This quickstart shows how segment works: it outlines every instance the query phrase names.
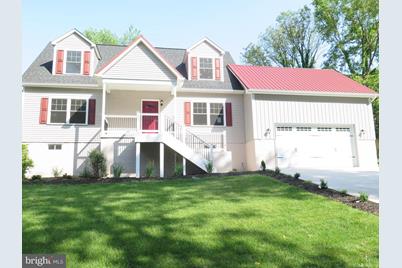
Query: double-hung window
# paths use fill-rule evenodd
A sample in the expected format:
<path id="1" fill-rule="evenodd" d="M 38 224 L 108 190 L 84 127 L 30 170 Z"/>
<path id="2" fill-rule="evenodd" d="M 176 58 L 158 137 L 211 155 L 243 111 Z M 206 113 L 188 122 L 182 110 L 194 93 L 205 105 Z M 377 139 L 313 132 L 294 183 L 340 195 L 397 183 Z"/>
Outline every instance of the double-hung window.
<path id="1" fill-rule="evenodd" d="M 70 114 L 70 118 L 69 122 L 72 123 L 86 124 L 86 113 L 87 107 L 86 109 L 87 103 L 87 101 L 83 99 L 71 99 Z"/>
<path id="2" fill-rule="evenodd" d="M 194 102 L 193 105 L 193 125 L 208 126 L 206 125 L 215 126 L 223 126 L 224 124 L 224 104 L 222 103 L 214 103 L 198 102 Z"/>
<path id="3" fill-rule="evenodd" d="M 200 79 L 213 79 L 213 69 L 212 58 L 200 58 Z"/>
<path id="4" fill-rule="evenodd" d="M 66 124 L 64 123 L 77 124 L 87 124 L 87 99 L 78 99 L 56 98 L 52 98 L 50 105 L 50 123 L 61 123 Z"/>
<path id="5" fill-rule="evenodd" d="M 81 59 L 82 59 L 81 55 L 81 51 L 67 51 L 66 66 L 66 73 L 75 74 L 80 74 L 81 72 Z"/>
<path id="6" fill-rule="evenodd" d="M 210 113 L 209 118 L 210 116 L 210 124 L 212 125 L 223 126 L 224 124 L 224 108 L 222 103 L 210 103 L 210 110 L 209 108 Z"/>
<path id="7" fill-rule="evenodd" d="M 196 102 L 194 103 L 193 104 L 193 124 L 196 125 L 207 125 L 207 103 L 204 103 Z"/>
<path id="8" fill-rule="evenodd" d="M 66 123 L 67 111 L 67 99 L 52 99 L 51 103 L 50 123 Z"/>

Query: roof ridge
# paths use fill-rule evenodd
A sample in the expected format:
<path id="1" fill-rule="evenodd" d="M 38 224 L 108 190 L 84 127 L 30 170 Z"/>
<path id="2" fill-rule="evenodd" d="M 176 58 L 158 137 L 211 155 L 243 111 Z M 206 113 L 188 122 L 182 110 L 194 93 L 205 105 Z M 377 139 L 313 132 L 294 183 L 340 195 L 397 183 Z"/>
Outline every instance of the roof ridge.
<path id="1" fill-rule="evenodd" d="M 282 69 L 286 69 L 309 70 L 326 71 L 332 71 L 339 72 L 334 69 L 326 68 L 315 68 L 297 67 L 291 67 L 273 66 L 268 66 L 256 65 L 238 64 L 228 64 L 231 65 L 235 65 L 241 67 L 248 67 L 265 68 Z"/>

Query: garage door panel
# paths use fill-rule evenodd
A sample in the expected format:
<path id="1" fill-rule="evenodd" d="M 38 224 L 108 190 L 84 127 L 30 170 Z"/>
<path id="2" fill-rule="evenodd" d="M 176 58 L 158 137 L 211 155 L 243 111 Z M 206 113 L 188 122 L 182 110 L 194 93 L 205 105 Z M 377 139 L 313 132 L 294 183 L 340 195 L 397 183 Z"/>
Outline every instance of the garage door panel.
<path id="1" fill-rule="evenodd" d="M 322 127 L 305 126 L 303 127 L 297 126 L 278 127 L 276 133 L 276 145 L 277 163 L 280 168 L 293 167 L 352 167 L 354 162 L 353 149 L 352 151 L 353 141 L 353 136 L 351 135 L 350 128 Z"/>

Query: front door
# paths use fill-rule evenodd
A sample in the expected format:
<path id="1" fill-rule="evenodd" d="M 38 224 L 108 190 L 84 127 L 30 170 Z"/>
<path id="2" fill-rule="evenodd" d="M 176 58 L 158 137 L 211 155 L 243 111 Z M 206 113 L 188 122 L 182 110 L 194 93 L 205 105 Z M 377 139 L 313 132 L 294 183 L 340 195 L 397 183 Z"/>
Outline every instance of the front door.
<path id="1" fill-rule="evenodd" d="M 144 132 L 148 132 L 153 133 L 158 132 L 159 107 L 159 102 L 155 100 L 143 100 L 142 103 L 142 129 Z"/>

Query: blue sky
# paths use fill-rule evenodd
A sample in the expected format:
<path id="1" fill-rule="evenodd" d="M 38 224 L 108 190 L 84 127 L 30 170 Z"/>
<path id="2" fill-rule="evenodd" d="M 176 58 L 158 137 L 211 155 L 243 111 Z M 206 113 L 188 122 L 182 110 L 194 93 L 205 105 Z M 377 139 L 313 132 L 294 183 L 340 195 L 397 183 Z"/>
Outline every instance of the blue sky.
<path id="1" fill-rule="evenodd" d="M 187 48 L 205 36 L 209 37 L 223 48 L 231 53 L 236 62 L 240 64 L 240 54 L 249 43 L 257 40 L 259 34 L 269 26 L 274 25 L 276 17 L 283 11 L 290 10 L 296 10 L 306 4 L 310 4 L 312 0 L 284 0 L 280 1 L 268 0 L 246 0 L 220 1 L 216 0 L 190 1 L 126 1 L 118 0 L 110 1 L 74 0 L 57 1 L 43 0 L 39 1 L 29 0 L 22 0 L 22 8 L 23 60 L 22 64 L 23 72 L 31 64 L 48 42 L 53 40 L 73 28 L 83 31 L 89 27 L 98 28 L 106 28 L 120 35 L 131 25 L 141 30 L 142 34 L 155 46 Z"/>

